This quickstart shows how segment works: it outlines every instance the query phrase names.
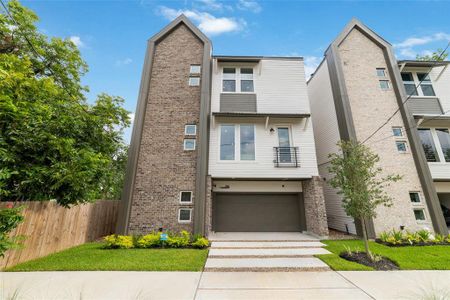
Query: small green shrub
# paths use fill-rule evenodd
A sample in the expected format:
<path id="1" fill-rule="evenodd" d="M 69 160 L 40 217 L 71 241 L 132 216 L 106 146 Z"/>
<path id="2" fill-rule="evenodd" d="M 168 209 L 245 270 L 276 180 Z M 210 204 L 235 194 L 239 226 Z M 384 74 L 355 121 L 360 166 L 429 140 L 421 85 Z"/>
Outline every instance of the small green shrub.
<path id="1" fill-rule="evenodd" d="M 105 242 L 105 248 L 114 249 L 128 249 L 133 248 L 133 237 L 131 236 L 117 235 L 109 235 L 104 238 Z"/>
<path id="2" fill-rule="evenodd" d="M 406 236 L 405 234 L 405 239 L 408 243 L 412 245 L 420 242 L 420 238 L 418 234 L 416 233 L 411 232 L 407 232 Z"/>
<path id="3" fill-rule="evenodd" d="M 160 233 L 152 233 L 144 236 L 143 236 L 137 240 L 136 246 L 140 248 L 151 248 L 161 246 Z"/>
<path id="4" fill-rule="evenodd" d="M 436 234 L 433 241 L 435 243 L 441 243 L 445 242 L 446 237 L 445 236 L 440 234 Z"/>
<path id="5" fill-rule="evenodd" d="M 388 240 L 391 235 L 391 233 L 389 232 L 385 231 L 381 233 L 380 232 L 380 237 L 379 237 L 381 241 L 387 243 Z"/>
<path id="6" fill-rule="evenodd" d="M 167 246 L 170 247 L 175 248 L 179 248 L 188 247 L 190 243 L 191 237 L 190 233 L 186 231 L 181 231 L 180 235 L 176 236 L 173 236 L 169 235 L 167 241 Z"/>
<path id="7" fill-rule="evenodd" d="M 445 239 L 446 242 L 449 243 L 450 243 L 450 233 Z"/>
<path id="8" fill-rule="evenodd" d="M 199 237 L 191 244 L 193 248 L 203 249 L 209 247 L 210 243 L 209 240 L 203 237 Z"/>
<path id="9" fill-rule="evenodd" d="M 423 242 L 428 242 L 430 239 L 430 232 L 426 230 L 422 229 L 423 230 L 420 230 L 416 232 L 418 236 L 420 241 Z"/>

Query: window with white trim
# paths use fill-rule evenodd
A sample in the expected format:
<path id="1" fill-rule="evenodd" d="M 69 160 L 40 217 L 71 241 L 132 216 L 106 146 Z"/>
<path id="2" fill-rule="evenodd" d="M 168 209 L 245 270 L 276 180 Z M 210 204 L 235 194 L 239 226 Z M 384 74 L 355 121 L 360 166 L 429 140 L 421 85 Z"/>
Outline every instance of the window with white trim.
<path id="1" fill-rule="evenodd" d="M 445 162 L 450 162 L 450 136 L 449 129 L 447 128 L 436 128 L 435 130 L 437 135 L 441 150 L 442 150 L 442 155 Z"/>
<path id="2" fill-rule="evenodd" d="M 199 86 L 200 84 L 200 77 L 189 77 L 189 86 Z"/>
<path id="3" fill-rule="evenodd" d="M 435 96 L 435 94 L 430 77 L 429 76 L 427 73 L 417 73 L 417 77 L 420 84 L 420 88 L 423 95 L 424 96 Z"/>
<path id="4" fill-rule="evenodd" d="M 201 72 L 201 66 L 199 65 L 190 65 L 190 75 L 199 75 Z"/>
<path id="5" fill-rule="evenodd" d="M 430 97 L 434 97 L 436 96 L 433 88 L 431 79 L 427 73 L 419 72 L 402 72 L 401 74 L 403 82 L 407 95 L 413 96 Z"/>
<path id="6" fill-rule="evenodd" d="M 380 86 L 381 89 L 384 90 L 389 90 L 390 88 L 390 84 L 389 80 L 379 80 Z"/>
<path id="7" fill-rule="evenodd" d="M 184 139 L 184 150 L 187 151 L 191 151 L 195 150 L 196 146 L 196 140 L 194 139 Z"/>
<path id="8" fill-rule="evenodd" d="M 222 92 L 229 93 L 254 93 L 254 73 L 253 68 L 249 67 L 224 67 L 222 73 Z"/>
<path id="9" fill-rule="evenodd" d="M 180 208 L 178 212 L 178 222 L 181 223 L 190 223 L 192 218 L 192 209 L 188 208 Z"/>
<path id="10" fill-rule="evenodd" d="M 187 124 L 189 125 L 185 125 L 185 135 L 191 135 L 195 136 L 196 134 L 196 132 L 197 126 L 193 124 Z"/>
<path id="11" fill-rule="evenodd" d="M 232 161 L 236 160 L 247 161 L 255 161 L 255 128 L 254 124 L 242 124 L 238 125 L 232 124 L 225 124 L 220 126 L 220 160 L 225 161 Z"/>
<path id="12" fill-rule="evenodd" d="M 386 77 L 386 69 L 384 68 L 377 68 L 376 71 L 378 77 Z"/>
<path id="13" fill-rule="evenodd" d="M 427 161 L 430 162 L 439 162 L 440 160 L 436 146 L 433 136 L 434 128 L 419 128 L 418 131 L 419 135 Z"/>
<path id="14" fill-rule="evenodd" d="M 409 194 L 411 203 L 416 204 L 421 203 L 421 200 L 419 192 L 410 192 Z"/>
<path id="15" fill-rule="evenodd" d="M 192 203 L 192 191 L 181 191 L 180 193 L 180 197 L 179 202 L 183 204 L 188 204 Z"/>
<path id="16" fill-rule="evenodd" d="M 414 212 L 415 219 L 418 221 L 424 221 L 426 220 L 425 211 L 425 210 L 421 208 L 422 209 L 415 209 L 413 210 Z"/>
<path id="17" fill-rule="evenodd" d="M 406 141 L 396 141 L 396 145 L 398 152 L 402 153 L 406 153 L 407 151 L 407 145 Z"/>
<path id="18" fill-rule="evenodd" d="M 394 137 L 403 137 L 403 128 L 401 127 L 392 127 L 392 130 Z"/>

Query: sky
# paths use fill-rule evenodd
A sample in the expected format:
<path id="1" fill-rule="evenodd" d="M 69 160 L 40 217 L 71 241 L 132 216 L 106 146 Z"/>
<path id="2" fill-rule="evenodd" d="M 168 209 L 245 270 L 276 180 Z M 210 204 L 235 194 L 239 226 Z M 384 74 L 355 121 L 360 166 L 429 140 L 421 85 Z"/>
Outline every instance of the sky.
<path id="1" fill-rule="evenodd" d="M 308 78 L 322 59 L 324 51 L 332 41 L 352 18 L 357 18 L 367 25 L 393 45 L 398 59 L 414 59 L 417 54 L 426 54 L 439 48 L 445 48 L 450 39 L 450 1 L 320 1 L 271 1 L 243 0 L 229 1 L 207 0 L 161 1 L 142 0 L 138 1 L 46 1 L 34 0 L 21 3 L 35 11 L 40 18 L 38 29 L 49 36 L 56 36 L 71 39 L 79 48 L 83 58 L 89 65 L 89 71 L 83 79 L 83 83 L 91 88 L 87 97 L 89 102 L 93 103 L 99 93 L 106 93 L 125 98 L 125 107 L 133 118 L 136 105 L 147 40 L 180 14 L 184 12 L 213 42 L 213 54 L 220 55 L 304 56 L 305 61 L 305 71 Z M 129 142 L 131 129 L 125 132 L 125 139 Z"/>

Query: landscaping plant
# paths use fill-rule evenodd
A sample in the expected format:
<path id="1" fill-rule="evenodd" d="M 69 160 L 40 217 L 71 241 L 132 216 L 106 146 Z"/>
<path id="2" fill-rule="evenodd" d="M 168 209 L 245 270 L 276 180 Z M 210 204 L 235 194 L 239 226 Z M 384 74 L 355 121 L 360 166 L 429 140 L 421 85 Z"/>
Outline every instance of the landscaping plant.
<path id="1" fill-rule="evenodd" d="M 341 141 L 337 144 L 340 151 L 329 155 L 331 165 L 329 168 L 330 173 L 334 175 L 329 184 L 334 188 L 338 189 L 338 193 L 343 196 L 343 207 L 348 215 L 360 221 L 362 227 L 363 239 L 367 255 L 373 260 L 373 256 L 370 250 L 367 237 L 366 222 L 370 219 L 376 217 L 376 208 L 381 205 L 388 207 L 392 205 L 392 197 L 385 192 L 385 188 L 391 183 L 401 179 L 400 175 L 385 175 L 382 169 L 376 166 L 380 159 L 378 155 L 374 153 L 366 146 L 356 141 Z"/>
<path id="2" fill-rule="evenodd" d="M 7 204 L 6 208 L 0 209 L 0 257 L 4 257 L 5 252 L 9 249 L 14 248 L 20 246 L 20 242 L 23 238 L 19 236 L 11 237 L 10 235 L 11 231 L 15 229 L 24 219 L 22 214 L 23 206 L 15 207 L 11 204 Z"/>
<path id="3" fill-rule="evenodd" d="M 118 235 L 109 235 L 104 238 L 105 242 L 106 242 L 105 247 L 105 248 L 114 249 L 128 249 L 133 248 L 134 245 L 132 236 Z"/>

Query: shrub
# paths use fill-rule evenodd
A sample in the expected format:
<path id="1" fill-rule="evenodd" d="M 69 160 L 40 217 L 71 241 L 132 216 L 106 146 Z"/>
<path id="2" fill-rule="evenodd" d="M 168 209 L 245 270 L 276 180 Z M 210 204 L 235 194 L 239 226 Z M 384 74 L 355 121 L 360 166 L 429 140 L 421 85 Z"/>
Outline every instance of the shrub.
<path id="1" fill-rule="evenodd" d="M 161 246 L 160 235 L 159 233 L 150 233 L 152 234 L 145 235 L 138 239 L 137 243 L 137 247 L 142 248 L 149 248 Z"/>
<path id="2" fill-rule="evenodd" d="M 445 242 L 445 236 L 440 234 L 436 234 L 433 241 L 435 243 L 441 243 Z"/>
<path id="3" fill-rule="evenodd" d="M 385 231 L 381 233 L 380 232 L 380 237 L 379 237 L 382 242 L 387 243 L 389 238 L 391 235 L 391 233 L 386 231 Z"/>
<path id="4" fill-rule="evenodd" d="M 105 248 L 114 249 L 129 249 L 133 247 L 133 237 L 131 236 L 117 235 L 109 235 L 104 238 L 105 242 L 106 242 L 105 247 Z"/>
<path id="5" fill-rule="evenodd" d="M 199 237 L 191 244 L 193 248 L 203 249 L 209 247 L 210 243 L 209 240 L 203 237 Z"/>
<path id="6" fill-rule="evenodd" d="M 450 233 L 445 239 L 446 242 L 449 243 L 450 243 Z"/>
<path id="7" fill-rule="evenodd" d="M 430 232 L 424 229 L 420 230 L 416 232 L 418 236 L 420 241 L 422 242 L 426 242 L 430 240 Z"/>
<path id="8" fill-rule="evenodd" d="M 403 232 L 401 231 L 396 231 L 394 228 L 391 233 L 391 234 L 387 240 L 387 242 L 395 245 L 397 244 L 401 244 L 403 239 Z"/>
<path id="9" fill-rule="evenodd" d="M 188 247 L 190 243 L 191 237 L 190 233 L 186 231 L 181 231 L 180 235 L 176 236 L 173 236 L 169 235 L 167 241 L 167 245 L 168 247 L 177 248 Z"/>
<path id="10" fill-rule="evenodd" d="M 411 244 L 412 245 L 416 243 L 418 243 L 420 242 L 420 238 L 418 234 L 416 233 L 411 232 L 407 232 L 407 234 L 405 236 L 405 240 Z"/>
<path id="11" fill-rule="evenodd" d="M 14 208 L 12 204 L 8 204 L 6 208 L 0 209 L 0 257 L 4 257 L 4 253 L 9 249 L 20 247 L 23 237 L 19 236 L 15 237 L 10 237 L 11 231 L 15 229 L 24 219 L 22 212 L 23 207 L 21 206 Z"/>

